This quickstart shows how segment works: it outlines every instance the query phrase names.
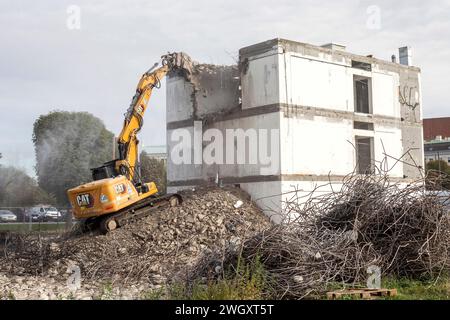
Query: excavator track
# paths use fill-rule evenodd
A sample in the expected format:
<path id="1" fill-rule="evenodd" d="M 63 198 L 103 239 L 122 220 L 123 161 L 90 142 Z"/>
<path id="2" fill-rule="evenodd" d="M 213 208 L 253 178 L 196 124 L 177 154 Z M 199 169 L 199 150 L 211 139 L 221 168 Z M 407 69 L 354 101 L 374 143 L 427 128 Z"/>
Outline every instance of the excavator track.
<path id="1" fill-rule="evenodd" d="M 137 202 L 128 207 L 117 212 L 85 220 L 83 222 L 82 232 L 91 231 L 98 229 L 104 234 L 130 223 L 133 223 L 143 218 L 152 214 L 156 210 L 163 207 L 171 207 L 176 206 L 182 203 L 182 197 L 178 194 L 169 194 L 159 197 L 150 197 Z"/>

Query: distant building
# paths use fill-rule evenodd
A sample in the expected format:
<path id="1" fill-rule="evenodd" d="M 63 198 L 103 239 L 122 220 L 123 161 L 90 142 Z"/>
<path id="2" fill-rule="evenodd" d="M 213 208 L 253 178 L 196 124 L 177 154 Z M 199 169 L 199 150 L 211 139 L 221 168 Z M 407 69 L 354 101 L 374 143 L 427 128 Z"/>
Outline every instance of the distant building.
<path id="1" fill-rule="evenodd" d="M 424 146 L 425 162 L 436 160 L 441 160 L 446 162 L 450 165 L 450 138 L 446 138 L 448 139 L 442 139 L 429 141 L 425 142 Z"/>
<path id="2" fill-rule="evenodd" d="M 142 149 L 142 151 L 146 153 L 149 157 L 154 158 L 160 160 L 167 161 L 167 146 L 165 145 L 157 145 L 155 146 L 144 146 Z"/>
<path id="3" fill-rule="evenodd" d="M 443 117 L 439 118 L 429 118 L 423 120 L 424 140 L 427 141 L 431 141 L 437 139 L 443 139 L 450 138 L 450 117 Z"/>

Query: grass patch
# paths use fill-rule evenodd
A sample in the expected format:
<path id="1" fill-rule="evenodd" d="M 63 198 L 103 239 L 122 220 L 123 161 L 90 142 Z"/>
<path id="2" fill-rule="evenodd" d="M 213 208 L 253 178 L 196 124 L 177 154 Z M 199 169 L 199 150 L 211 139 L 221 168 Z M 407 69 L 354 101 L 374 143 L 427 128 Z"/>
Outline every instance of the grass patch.
<path id="1" fill-rule="evenodd" d="M 378 297 L 375 299 L 388 300 L 450 300 L 450 277 L 442 277 L 436 280 L 417 280 L 405 278 L 396 278 L 388 277 L 383 280 L 381 286 L 382 288 L 391 289 L 397 289 L 397 295 L 392 297 Z M 345 295 L 338 300 L 357 300 L 362 299 L 355 296 Z M 328 291 L 332 291 L 342 289 L 342 284 L 336 284 L 329 287 Z M 327 299 L 326 295 L 321 295 L 320 297 L 316 296 L 315 299 Z"/>
<path id="2" fill-rule="evenodd" d="M 265 299 L 269 298 L 267 287 L 268 281 L 267 276 L 262 264 L 258 258 L 250 263 L 245 263 L 239 258 L 236 266 L 230 268 L 223 273 L 222 277 L 218 279 L 212 279 L 205 282 L 198 281 L 188 285 L 179 283 L 170 285 L 162 289 L 153 290 L 147 293 L 142 297 L 145 299 L 193 300 L 252 300 Z"/>
<path id="3" fill-rule="evenodd" d="M 443 277 L 436 280 L 414 280 L 405 278 L 397 279 L 389 278 L 382 282 L 382 287 L 389 288 L 396 288 L 398 292 L 397 296 L 385 298 L 387 299 L 400 300 L 450 300 L 450 277 Z"/>
<path id="4" fill-rule="evenodd" d="M 102 289 L 102 293 L 99 298 L 99 300 L 110 300 L 114 299 L 113 291 L 113 287 L 112 283 L 107 282 L 103 284 Z"/>
<path id="5" fill-rule="evenodd" d="M 31 231 L 30 228 L 30 224 L 28 223 L 0 223 L 0 231 L 26 232 L 33 231 L 37 232 L 42 231 L 57 231 L 61 230 L 61 231 L 65 230 L 66 226 L 66 222 L 60 222 L 58 223 L 32 223 L 31 226 Z"/>

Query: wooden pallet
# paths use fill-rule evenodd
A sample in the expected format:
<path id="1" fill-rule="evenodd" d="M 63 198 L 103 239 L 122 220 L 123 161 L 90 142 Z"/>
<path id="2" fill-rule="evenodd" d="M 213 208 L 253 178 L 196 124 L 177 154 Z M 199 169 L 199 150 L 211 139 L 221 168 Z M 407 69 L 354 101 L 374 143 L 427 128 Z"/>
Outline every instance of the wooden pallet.
<path id="1" fill-rule="evenodd" d="M 350 296 L 363 299 L 373 299 L 377 297 L 386 296 L 397 296 L 397 289 L 375 289 L 363 288 L 361 289 L 346 289 L 329 292 L 327 292 L 327 299 L 339 299 L 345 296 Z"/>

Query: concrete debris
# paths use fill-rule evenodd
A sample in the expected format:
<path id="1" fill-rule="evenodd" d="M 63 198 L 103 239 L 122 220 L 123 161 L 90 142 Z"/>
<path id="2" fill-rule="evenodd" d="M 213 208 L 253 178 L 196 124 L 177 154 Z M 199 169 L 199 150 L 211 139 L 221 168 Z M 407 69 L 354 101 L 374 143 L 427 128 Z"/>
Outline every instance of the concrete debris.
<path id="1" fill-rule="evenodd" d="M 67 289 L 65 283 L 68 277 L 67 270 L 69 266 L 77 266 L 81 269 L 82 289 L 87 285 L 94 285 L 99 291 L 99 284 L 104 282 L 127 285 L 136 283 L 145 284 L 147 288 L 165 284 L 169 281 L 176 281 L 184 276 L 198 261 L 205 254 L 227 250 L 238 250 L 239 246 L 247 239 L 270 227 L 269 219 L 250 201 L 244 192 L 236 188 L 219 189 L 219 188 L 185 191 L 183 204 L 178 207 L 160 210 L 136 223 L 125 226 L 106 235 L 86 235 L 75 237 L 64 236 L 58 239 L 32 238 L 26 239 L 27 245 L 15 246 L 24 239 L 11 239 L 5 248 L 5 254 L 0 259 L 1 279 L 22 279 L 20 281 L 44 281 L 38 287 L 46 288 L 45 283 L 55 281 L 66 289 L 56 290 L 51 298 Z M 7 295 L 10 290 L 29 290 L 19 285 L 6 285 L 6 281 L 0 281 L 0 294 Z M 235 207 L 236 202 L 242 202 L 242 206 Z M 93 289 L 91 296 L 98 294 Z M 32 297 L 40 298 L 33 293 Z"/>
<path id="2" fill-rule="evenodd" d="M 178 67 L 173 70 L 169 73 L 169 78 L 173 78 L 180 77 L 184 79 L 186 84 L 190 86 L 191 93 L 190 97 L 192 108 L 192 117 L 197 120 L 202 120 L 205 124 L 213 121 L 218 117 L 235 112 L 239 109 L 240 93 L 240 77 L 239 70 L 237 65 L 229 65 L 231 66 L 222 65 L 204 64 L 193 61 L 187 54 L 181 53 L 176 56 L 181 57 L 182 61 L 178 63 Z"/>
<path id="3" fill-rule="evenodd" d="M 191 76 L 194 72 L 195 67 L 199 64 L 190 58 L 190 56 L 183 52 L 179 52 L 177 53 L 169 53 L 165 55 L 161 56 L 161 59 L 170 63 L 174 66 L 174 70 L 179 73 L 184 75 L 183 76 L 187 79 L 191 79 Z"/>
<path id="4" fill-rule="evenodd" d="M 140 284 L 136 283 L 125 285 L 116 286 L 106 281 L 83 282 L 82 287 L 74 291 L 68 286 L 66 281 L 52 277 L 44 276 L 31 276 L 7 275 L 0 273 L 0 300 L 70 300 L 74 299 L 81 300 L 89 300 L 118 299 L 122 300 L 137 299 L 145 299 L 153 292 L 160 290 L 161 286 L 147 283 Z"/>

